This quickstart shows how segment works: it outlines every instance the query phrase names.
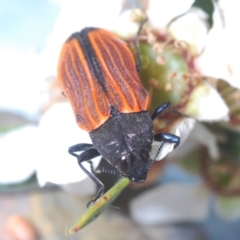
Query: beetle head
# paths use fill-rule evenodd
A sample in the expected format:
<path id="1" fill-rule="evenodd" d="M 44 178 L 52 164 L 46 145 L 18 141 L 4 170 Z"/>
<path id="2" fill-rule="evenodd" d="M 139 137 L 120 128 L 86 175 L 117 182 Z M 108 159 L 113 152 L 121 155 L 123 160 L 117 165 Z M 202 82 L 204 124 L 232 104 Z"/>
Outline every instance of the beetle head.
<path id="1" fill-rule="evenodd" d="M 136 151 L 127 153 L 121 156 L 123 157 L 118 161 L 117 166 L 119 170 L 122 175 L 127 177 L 132 181 L 137 183 L 141 183 L 145 181 L 147 176 L 147 173 L 151 166 L 153 162 L 150 158 L 149 151 L 145 150 L 141 150 L 137 152 Z"/>

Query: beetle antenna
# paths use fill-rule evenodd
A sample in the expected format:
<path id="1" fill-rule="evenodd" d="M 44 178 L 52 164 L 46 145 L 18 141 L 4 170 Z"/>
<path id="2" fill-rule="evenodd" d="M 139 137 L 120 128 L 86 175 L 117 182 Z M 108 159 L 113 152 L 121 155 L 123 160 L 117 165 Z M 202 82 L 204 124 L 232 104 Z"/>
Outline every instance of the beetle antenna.
<path id="1" fill-rule="evenodd" d="M 116 175 L 118 172 L 116 170 L 112 169 L 108 169 L 101 167 L 103 168 L 99 168 L 98 171 L 98 173 L 104 173 L 112 175 Z"/>
<path id="2" fill-rule="evenodd" d="M 154 161 L 155 161 L 158 155 L 162 149 L 163 145 L 164 145 L 164 141 L 162 141 L 157 151 L 153 160 Z"/>
<path id="3" fill-rule="evenodd" d="M 148 18 L 146 17 L 142 22 L 141 20 L 140 25 L 135 39 L 136 55 L 137 55 L 136 66 L 137 71 L 139 72 L 141 67 L 141 60 L 140 56 L 139 43 L 139 37 L 142 30 L 144 24 L 147 22 Z"/>

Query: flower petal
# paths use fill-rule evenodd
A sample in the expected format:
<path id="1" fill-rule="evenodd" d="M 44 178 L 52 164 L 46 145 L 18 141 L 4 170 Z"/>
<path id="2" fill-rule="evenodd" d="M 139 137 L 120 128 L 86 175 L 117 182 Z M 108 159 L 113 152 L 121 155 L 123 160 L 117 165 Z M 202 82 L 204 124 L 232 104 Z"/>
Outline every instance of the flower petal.
<path id="1" fill-rule="evenodd" d="M 65 1 L 63 2 L 61 11 L 54 25 L 53 32 L 49 36 L 47 40 L 47 45 L 45 49 L 42 53 L 40 58 L 40 62 L 42 70 L 42 76 L 43 80 L 46 76 L 56 76 L 57 66 L 58 61 L 59 53 L 63 44 L 66 40 L 71 34 L 80 30 L 85 27 L 97 27 L 104 28 L 110 30 L 114 30 L 118 21 L 121 8 L 121 0 L 117 0 L 113 1 L 109 0 L 104 0 L 100 1 L 96 0 L 81 1 L 77 0 L 71 0 L 69 1 Z"/>
<path id="2" fill-rule="evenodd" d="M 209 84 L 205 82 L 203 82 L 195 88 L 190 96 L 190 98 L 185 110 L 184 111 L 185 114 L 189 115 L 198 119 L 198 120 L 205 121 L 209 121 L 228 120 L 228 116 L 229 110 L 223 99 L 221 97 L 217 90 Z"/>
<path id="3" fill-rule="evenodd" d="M 44 115 L 41 120 L 39 128 L 39 147 L 37 155 L 38 160 L 37 173 L 39 183 L 41 186 L 48 182 L 59 184 L 71 183 L 80 181 L 86 178 L 87 176 L 79 167 L 76 159 L 68 153 L 68 148 L 78 143 L 92 143 L 88 133 L 82 130 L 77 126 L 72 109 L 69 103 L 59 103 L 53 105 Z M 98 165 L 101 157 L 93 158 L 93 163 L 95 167 Z M 89 170 L 91 169 L 87 162 L 82 164 Z"/>
<path id="4" fill-rule="evenodd" d="M 223 0 L 218 2 L 220 8 L 223 12 L 223 16 L 217 10 L 214 16 L 214 23 L 212 29 L 210 30 L 205 49 L 202 56 L 198 60 L 200 71 L 205 75 L 217 78 L 221 78 L 227 80 L 231 84 L 236 87 L 240 89 L 240 84 L 239 77 L 240 79 L 239 57 L 240 47 L 239 49 L 240 35 L 236 32 L 238 31 L 240 18 L 238 8 L 238 2 L 236 1 Z"/>
<path id="5" fill-rule="evenodd" d="M 176 121 L 175 122 L 171 128 L 171 133 L 176 135 L 180 137 L 180 145 L 183 143 L 191 131 L 194 127 L 196 121 L 194 119 L 190 118 L 183 118 L 183 119 Z M 152 146 L 152 150 L 150 154 L 151 158 L 154 159 L 158 161 L 164 158 L 168 153 L 172 152 L 174 148 L 174 144 L 166 143 L 163 146 L 159 154 L 158 154 L 156 158 L 155 155 L 161 143 L 154 141 Z"/>
<path id="6" fill-rule="evenodd" d="M 132 200 L 130 204 L 130 214 L 134 221 L 141 225 L 152 225 L 161 223 L 169 223 L 189 221 L 202 221 L 207 217 L 210 197 L 210 195 L 207 191 L 202 184 L 191 184 L 186 185 L 177 183 L 170 183 L 159 186 L 151 190 L 145 192 Z"/>
<path id="7" fill-rule="evenodd" d="M 191 6 L 193 2 L 193 0 L 178 1 L 179 0 L 167 0 L 169 1 L 161 0 L 150 0 L 149 7 L 149 9 L 147 13 L 149 17 L 150 21 L 155 27 L 160 28 L 164 27 L 168 24 L 170 20 L 179 15 L 186 12 Z"/>
<path id="8" fill-rule="evenodd" d="M 207 14 L 200 9 L 198 8 L 192 8 L 187 14 L 179 18 L 170 25 L 170 31 L 178 40 L 183 41 L 184 41 L 189 44 L 192 50 L 197 54 L 199 54 L 205 46 L 208 30 L 207 23 L 206 25 Z"/>
<path id="9" fill-rule="evenodd" d="M 3 137 L 0 142 L 0 183 L 7 184 L 11 184 L 26 181 L 35 171 L 35 164 L 36 160 L 35 158 L 37 139 L 37 134 L 38 130 L 36 126 L 28 125 L 16 130 L 10 132 Z"/>
<path id="10" fill-rule="evenodd" d="M 174 158 L 178 157 L 178 158 L 186 156 L 188 154 L 195 149 L 201 145 L 207 147 L 209 155 L 210 155 L 211 159 L 218 159 L 219 157 L 219 151 L 217 143 L 217 139 L 215 135 L 210 132 L 204 125 L 200 123 L 196 123 L 195 126 L 189 135 L 185 142 L 169 155 L 169 157 L 174 159 Z"/>
<path id="11" fill-rule="evenodd" d="M 85 178 L 84 180 L 77 182 L 65 184 L 59 184 L 59 188 L 60 187 L 65 191 L 74 195 L 79 196 L 85 196 L 92 195 L 96 193 L 96 184 L 89 178 Z"/>

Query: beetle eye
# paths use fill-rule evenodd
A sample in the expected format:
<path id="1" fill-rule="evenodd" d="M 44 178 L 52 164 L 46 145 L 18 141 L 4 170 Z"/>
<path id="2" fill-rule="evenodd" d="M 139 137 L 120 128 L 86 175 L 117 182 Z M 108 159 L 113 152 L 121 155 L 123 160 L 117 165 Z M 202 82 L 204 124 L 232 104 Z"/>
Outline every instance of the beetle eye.
<path id="1" fill-rule="evenodd" d="M 126 160 L 124 159 L 125 160 L 120 160 L 118 165 L 121 171 L 126 172 L 128 171 L 128 165 Z"/>

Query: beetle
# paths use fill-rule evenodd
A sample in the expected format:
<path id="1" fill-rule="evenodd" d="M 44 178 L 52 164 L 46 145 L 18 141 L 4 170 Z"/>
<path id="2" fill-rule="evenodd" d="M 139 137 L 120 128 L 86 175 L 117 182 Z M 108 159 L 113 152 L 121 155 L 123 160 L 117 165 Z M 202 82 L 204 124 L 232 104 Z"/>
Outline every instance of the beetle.
<path id="1" fill-rule="evenodd" d="M 58 78 L 64 94 L 70 102 L 73 109 L 78 126 L 88 132 L 92 141 L 92 144 L 83 143 L 77 144 L 69 148 L 69 153 L 77 158 L 79 165 L 82 169 L 98 186 L 98 192 L 93 200 L 88 203 L 88 206 L 99 198 L 104 193 L 104 187 L 100 180 L 83 166 L 82 162 L 87 161 L 91 164 L 91 159 L 101 155 L 107 161 L 116 168 L 120 175 L 124 176 L 137 183 L 141 183 L 145 181 L 148 171 L 151 167 L 155 159 L 150 158 L 153 140 L 161 142 L 156 155 L 158 155 L 164 143 L 173 143 L 175 148 L 179 145 L 180 141 L 179 137 L 170 133 L 159 133 L 154 135 L 153 128 L 153 120 L 157 118 L 166 110 L 170 108 L 171 102 L 164 103 L 157 108 L 152 115 L 148 112 L 149 98 L 148 93 L 142 84 L 138 74 L 140 63 L 140 57 L 139 50 L 137 47 L 137 65 L 127 44 L 113 33 L 99 28 L 87 27 L 78 32 L 74 33 L 67 39 L 62 48 L 59 59 L 58 70 Z M 142 24 L 136 38 L 136 45 L 138 46 L 138 36 L 141 30 Z"/>

